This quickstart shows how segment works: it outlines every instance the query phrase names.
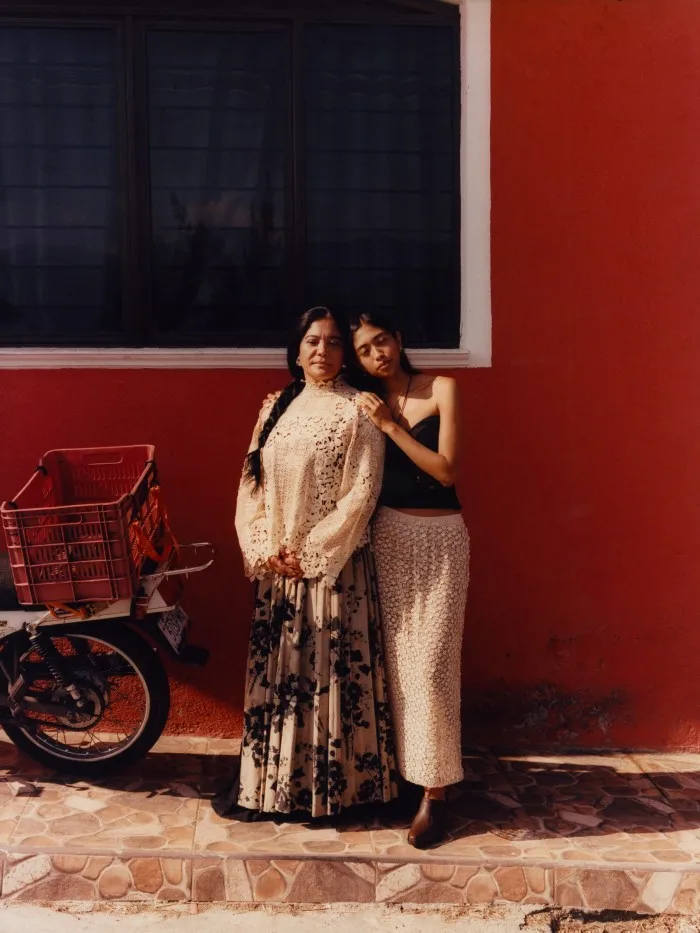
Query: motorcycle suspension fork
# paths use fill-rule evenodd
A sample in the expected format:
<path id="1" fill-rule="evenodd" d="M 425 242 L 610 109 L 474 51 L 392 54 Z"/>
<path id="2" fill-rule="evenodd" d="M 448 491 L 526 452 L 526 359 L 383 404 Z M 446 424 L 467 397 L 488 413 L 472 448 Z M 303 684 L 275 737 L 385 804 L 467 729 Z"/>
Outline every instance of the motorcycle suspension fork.
<path id="1" fill-rule="evenodd" d="M 86 705 L 78 688 L 66 675 L 63 663 L 63 658 L 54 645 L 51 637 L 34 627 L 28 631 L 29 643 L 46 665 L 58 686 L 65 690 L 80 710 Z"/>

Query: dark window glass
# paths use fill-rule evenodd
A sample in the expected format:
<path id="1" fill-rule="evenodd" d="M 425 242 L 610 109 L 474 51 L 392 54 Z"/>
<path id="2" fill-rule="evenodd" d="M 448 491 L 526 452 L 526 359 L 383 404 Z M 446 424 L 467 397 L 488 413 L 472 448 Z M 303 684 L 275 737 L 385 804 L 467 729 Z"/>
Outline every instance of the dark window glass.
<path id="1" fill-rule="evenodd" d="M 120 297 L 118 283 L 116 192 L 116 95 L 115 34 L 109 29 L 3 27 L 0 31 L 0 337 L 7 342 L 83 342 L 113 333 L 120 328 Z"/>
<path id="2" fill-rule="evenodd" d="M 292 319 L 306 304 L 326 304 L 342 310 L 369 308 L 391 312 L 414 347 L 459 345 L 458 18 L 453 6 L 406 1 L 367 6 L 364 2 L 288 4 L 281 18 L 276 0 L 261 0 L 246 20 L 235 3 L 227 9 L 203 0 L 199 23 L 174 18 L 149 0 L 153 14 L 113 0 L 109 16 L 91 12 L 90 26 L 62 17 L 49 18 L 43 0 L 17 0 L 16 17 L 33 10 L 34 26 L 5 14 L 0 25 L 0 345 L 281 346 Z M 216 8 L 216 21 L 207 20 L 207 6 Z"/>
<path id="3" fill-rule="evenodd" d="M 356 308 L 371 307 L 388 311 L 399 321 L 407 339 L 417 346 L 458 346 L 459 337 L 457 299 L 456 150 L 458 139 L 455 94 L 455 32 L 450 28 L 410 26 L 378 26 L 319 25 L 306 27 L 304 61 L 307 153 L 306 182 L 308 288 L 311 301 Z"/>
<path id="4" fill-rule="evenodd" d="M 285 226 L 285 186 L 287 141 L 289 137 L 289 39 L 283 32 L 196 32 L 156 31 L 149 34 L 149 105 L 153 263 L 154 329 L 164 340 L 185 336 L 190 343 L 207 342 L 208 336 L 225 335 L 232 344 L 278 344 L 289 320 Z"/>

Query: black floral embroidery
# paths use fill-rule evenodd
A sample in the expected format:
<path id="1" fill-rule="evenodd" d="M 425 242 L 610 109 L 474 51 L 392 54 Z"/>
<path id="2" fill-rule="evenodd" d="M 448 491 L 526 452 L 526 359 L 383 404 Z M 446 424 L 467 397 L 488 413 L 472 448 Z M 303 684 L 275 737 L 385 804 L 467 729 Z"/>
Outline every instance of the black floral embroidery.
<path id="1" fill-rule="evenodd" d="M 322 581 L 294 581 L 279 577 L 267 578 L 259 583 L 251 635 L 246 696 L 239 803 L 246 808 L 283 813 L 305 812 L 313 816 L 333 815 L 351 804 L 388 801 L 395 793 L 394 746 L 386 684 L 373 559 L 368 545 L 356 550 L 333 587 Z"/>

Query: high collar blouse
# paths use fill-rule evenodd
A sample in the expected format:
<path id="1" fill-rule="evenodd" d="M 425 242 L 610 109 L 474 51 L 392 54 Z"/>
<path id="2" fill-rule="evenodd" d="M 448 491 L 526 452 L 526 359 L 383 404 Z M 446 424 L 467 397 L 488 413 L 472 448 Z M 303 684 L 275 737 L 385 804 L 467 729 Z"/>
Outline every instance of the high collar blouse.
<path id="1" fill-rule="evenodd" d="M 277 421 L 262 451 L 262 482 L 257 491 L 242 475 L 238 494 L 235 524 L 246 573 L 252 579 L 260 579 L 270 573 L 266 566 L 269 558 L 285 548 L 299 558 L 305 579 L 321 578 L 332 585 L 354 550 L 369 541 L 368 524 L 378 500 L 383 473 L 384 437 L 357 404 L 358 393 L 341 379 L 325 383 L 308 383 Z M 259 434 L 272 406 L 268 403 L 262 407 L 249 450 L 256 449 Z"/>

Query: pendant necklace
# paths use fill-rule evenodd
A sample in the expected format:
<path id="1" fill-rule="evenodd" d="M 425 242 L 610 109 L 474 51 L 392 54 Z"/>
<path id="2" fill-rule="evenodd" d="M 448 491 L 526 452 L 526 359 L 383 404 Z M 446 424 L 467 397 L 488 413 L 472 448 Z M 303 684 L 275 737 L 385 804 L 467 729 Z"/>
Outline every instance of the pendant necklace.
<path id="1" fill-rule="evenodd" d="M 403 401 L 397 414 L 396 410 L 398 405 L 401 400 L 401 396 L 400 395 L 391 407 L 392 418 L 397 424 L 402 419 L 411 385 L 412 377 L 410 374 L 409 376 L 405 392 L 403 394 Z"/>

